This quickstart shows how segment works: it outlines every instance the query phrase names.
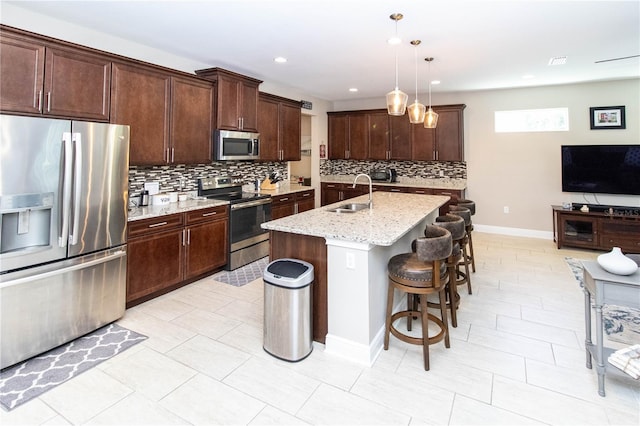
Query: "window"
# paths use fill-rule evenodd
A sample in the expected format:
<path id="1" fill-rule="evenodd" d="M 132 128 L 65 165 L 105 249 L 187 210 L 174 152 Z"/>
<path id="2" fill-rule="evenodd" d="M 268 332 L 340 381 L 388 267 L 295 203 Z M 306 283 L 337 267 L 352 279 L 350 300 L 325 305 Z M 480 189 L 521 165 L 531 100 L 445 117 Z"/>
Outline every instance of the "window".
<path id="1" fill-rule="evenodd" d="M 522 132 L 542 132 L 565 131 L 569 131 L 569 125 L 568 108 L 549 108 L 545 109 L 516 110 L 508 111 L 495 111 L 495 133 Z"/>

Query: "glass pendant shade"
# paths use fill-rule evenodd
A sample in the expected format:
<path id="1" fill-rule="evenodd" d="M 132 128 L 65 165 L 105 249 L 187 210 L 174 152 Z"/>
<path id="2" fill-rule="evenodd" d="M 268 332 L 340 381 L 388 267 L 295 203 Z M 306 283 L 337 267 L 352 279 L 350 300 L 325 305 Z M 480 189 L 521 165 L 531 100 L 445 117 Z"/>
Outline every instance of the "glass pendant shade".
<path id="1" fill-rule="evenodd" d="M 408 97 L 408 95 L 400 90 L 396 87 L 393 91 L 389 92 L 386 96 L 387 108 L 389 115 L 397 116 L 401 116 L 405 114 Z"/>
<path id="2" fill-rule="evenodd" d="M 417 98 L 414 103 L 410 105 L 407 109 L 409 118 L 411 124 L 417 124 L 422 123 L 425 119 L 426 108 L 424 104 L 419 103 Z"/>
<path id="3" fill-rule="evenodd" d="M 438 114 L 433 111 L 431 107 L 430 106 L 424 118 L 424 128 L 436 128 L 438 120 Z"/>

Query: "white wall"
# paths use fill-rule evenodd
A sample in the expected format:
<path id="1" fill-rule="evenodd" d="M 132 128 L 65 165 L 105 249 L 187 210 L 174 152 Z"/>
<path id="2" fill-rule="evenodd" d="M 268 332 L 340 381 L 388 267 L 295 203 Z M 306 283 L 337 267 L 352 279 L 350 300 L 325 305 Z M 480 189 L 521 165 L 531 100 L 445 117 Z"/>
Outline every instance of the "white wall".
<path id="1" fill-rule="evenodd" d="M 473 220 L 476 228 L 495 232 L 551 238 L 552 226 L 551 205 L 558 205 L 565 201 L 610 204 L 640 207 L 640 197 L 604 195 L 578 194 L 562 193 L 561 188 L 560 144 L 640 144 L 638 120 L 640 116 L 640 79 L 517 89 L 439 94 L 432 95 L 433 104 L 465 104 L 465 158 L 467 162 L 468 178 L 467 197 L 476 201 L 477 213 Z M 494 111 L 554 107 L 569 107 L 570 132 L 519 133 L 499 134 L 494 132 Z M 590 130 L 589 107 L 625 105 L 626 111 L 626 130 Z M 334 110 L 384 108 L 384 98 L 334 103 Z M 509 206 L 510 214 L 502 213 L 505 206 Z"/>

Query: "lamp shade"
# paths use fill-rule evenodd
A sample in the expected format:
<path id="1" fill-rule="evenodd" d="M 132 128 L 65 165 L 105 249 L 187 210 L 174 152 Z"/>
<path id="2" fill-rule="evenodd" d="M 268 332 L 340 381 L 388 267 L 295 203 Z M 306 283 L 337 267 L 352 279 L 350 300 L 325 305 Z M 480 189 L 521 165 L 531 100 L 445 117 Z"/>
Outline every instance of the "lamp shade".
<path id="1" fill-rule="evenodd" d="M 411 124 L 417 124 L 422 123 L 425 119 L 426 108 L 424 104 L 419 103 L 416 98 L 416 101 L 407 108 L 409 119 Z"/>
<path id="2" fill-rule="evenodd" d="M 424 119 L 424 128 L 436 128 L 438 120 L 438 114 L 433 111 L 431 107 L 429 107 Z"/>
<path id="3" fill-rule="evenodd" d="M 386 96 L 387 108 L 389 115 L 400 116 L 404 115 L 406 110 L 408 95 L 400 90 L 396 87 L 393 91 L 389 92 Z"/>

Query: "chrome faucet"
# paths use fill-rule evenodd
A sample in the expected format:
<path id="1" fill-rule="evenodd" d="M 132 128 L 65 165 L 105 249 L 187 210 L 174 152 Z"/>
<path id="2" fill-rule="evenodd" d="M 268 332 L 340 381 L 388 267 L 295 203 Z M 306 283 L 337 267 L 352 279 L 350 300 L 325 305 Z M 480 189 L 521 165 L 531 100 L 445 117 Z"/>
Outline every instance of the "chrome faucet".
<path id="1" fill-rule="evenodd" d="M 370 176 L 366 174 L 361 173 L 356 176 L 353 183 L 352 188 L 356 188 L 356 183 L 359 177 L 363 176 L 367 178 L 369 181 L 369 200 L 368 205 L 369 203 L 369 209 L 373 209 L 372 198 L 372 180 Z"/>

